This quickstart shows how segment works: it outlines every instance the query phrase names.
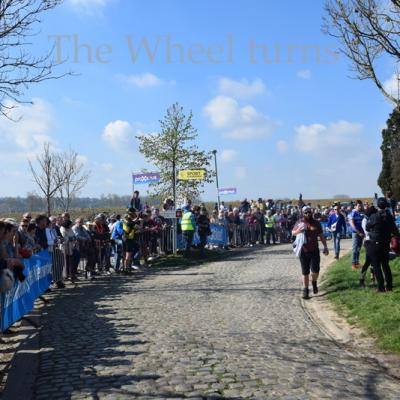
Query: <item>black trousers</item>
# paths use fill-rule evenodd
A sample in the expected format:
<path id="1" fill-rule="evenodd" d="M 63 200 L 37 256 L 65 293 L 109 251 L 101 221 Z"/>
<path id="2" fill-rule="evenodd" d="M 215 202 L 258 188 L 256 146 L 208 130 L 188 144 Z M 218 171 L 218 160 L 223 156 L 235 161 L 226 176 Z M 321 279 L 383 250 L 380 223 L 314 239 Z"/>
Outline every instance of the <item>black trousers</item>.
<path id="1" fill-rule="evenodd" d="M 392 289 L 392 275 L 391 270 L 389 264 L 389 249 L 390 251 L 389 243 L 381 243 L 373 241 L 370 241 L 366 247 L 367 253 L 371 260 L 371 263 L 373 267 L 376 280 L 378 285 L 378 289 L 381 291 L 385 291 L 385 280 L 387 289 Z"/>

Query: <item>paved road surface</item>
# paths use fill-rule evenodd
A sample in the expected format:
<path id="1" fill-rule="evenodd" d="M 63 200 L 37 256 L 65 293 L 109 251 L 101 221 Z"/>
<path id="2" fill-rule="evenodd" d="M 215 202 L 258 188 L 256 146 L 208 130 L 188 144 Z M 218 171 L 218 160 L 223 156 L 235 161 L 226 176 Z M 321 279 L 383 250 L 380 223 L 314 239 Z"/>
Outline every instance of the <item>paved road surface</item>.
<path id="1" fill-rule="evenodd" d="M 44 327 L 41 334 L 40 372 L 36 382 L 35 399 L 177 399 L 181 398 L 202 399 L 400 399 L 400 382 L 387 374 L 362 354 L 356 354 L 330 340 L 310 321 L 301 306 L 299 286 L 299 267 L 288 246 L 275 247 L 242 253 L 223 261 L 187 268 L 153 271 L 127 278 L 115 276 L 84 284 L 54 295 L 43 321 Z"/>

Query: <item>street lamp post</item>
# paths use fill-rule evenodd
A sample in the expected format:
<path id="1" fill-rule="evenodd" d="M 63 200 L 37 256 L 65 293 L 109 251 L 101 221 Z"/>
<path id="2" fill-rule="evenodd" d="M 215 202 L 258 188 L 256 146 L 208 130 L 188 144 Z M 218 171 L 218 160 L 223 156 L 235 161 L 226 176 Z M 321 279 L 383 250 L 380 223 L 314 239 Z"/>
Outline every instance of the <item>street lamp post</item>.
<path id="1" fill-rule="evenodd" d="M 220 208 L 220 199 L 219 188 L 218 173 L 217 164 L 217 160 L 216 153 L 217 155 L 217 150 L 213 150 L 212 153 L 214 156 L 215 165 L 216 181 L 217 192 L 218 202 L 218 212 Z"/>

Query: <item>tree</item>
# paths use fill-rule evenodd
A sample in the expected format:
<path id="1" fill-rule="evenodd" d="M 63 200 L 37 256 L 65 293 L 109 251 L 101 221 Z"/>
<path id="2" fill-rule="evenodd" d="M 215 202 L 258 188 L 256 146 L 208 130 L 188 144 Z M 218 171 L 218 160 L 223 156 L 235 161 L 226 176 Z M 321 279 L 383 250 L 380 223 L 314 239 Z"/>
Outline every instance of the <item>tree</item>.
<path id="1" fill-rule="evenodd" d="M 339 39 L 342 45 L 341 51 L 350 59 L 356 78 L 362 80 L 371 79 L 386 98 L 394 104 L 399 105 L 399 96 L 397 90 L 395 94 L 391 93 L 380 76 L 379 64 L 385 59 L 391 59 L 395 65 L 400 61 L 400 43 L 398 39 L 400 30 L 400 0 L 327 0 L 325 7 L 326 13 L 324 28 L 325 32 Z"/>
<path id="2" fill-rule="evenodd" d="M 53 49 L 41 56 L 35 56 L 31 55 L 27 48 L 32 45 L 32 36 L 36 35 L 35 27 L 41 20 L 42 14 L 60 4 L 63 0 L 0 0 L 0 114 L 7 116 L 10 110 L 15 107 L 13 102 L 22 103 L 21 98 L 25 89 L 32 84 L 38 83 L 50 79 L 54 79 L 62 77 L 53 75 L 53 70 L 54 64 L 52 60 Z"/>
<path id="3" fill-rule="evenodd" d="M 59 196 L 58 200 L 65 213 L 69 210 L 72 201 L 77 195 L 86 185 L 90 176 L 90 172 L 84 170 L 84 164 L 79 159 L 79 155 L 71 149 L 68 151 L 60 154 L 60 168 L 56 170 L 57 176 L 56 181 L 64 183 L 59 187 L 58 192 Z"/>
<path id="4" fill-rule="evenodd" d="M 399 108 L 395 108 L 387 121 L 387 127 L 382 130 L 382 143 L 381 147 L 382 157 L 382 169 L 378 179 L 378 184 L 384 193 L 390 189 L 393 193 L 395 198 L 400 198 L 400 112 Z"/>
<path id="5" fill-rule="evenodd" d="M 62 168 L 62 160 L 59 154 L 51 150 L 49 143 L 44 143 L 43 148 L 43 152 L 35 157 L 38 164 L 36 170 L 30 160 L 29 165 L 33 178 L 39 189 L 43 193 L 46 203 L 48 216 L 50 216 L 53 204 L 53 200 L 59 190 L 65 183 L 65 178 L 57 172 Z"/>
<path id="6" fill-rule="evenodd" d="M 198 137 L 197 131 L 192 125 L 192 112 L 187 116 L 184 114 L 183 109 L 177 102 L 167 109 L 166 116 L 160 121 L 161 132 L 153 135 L 143 135 L 137 136 L 139 143 L 139 149 L 148 161 L 154 164 L 160 171 L 160 181 L 149 186 L 153 189 L 153 195 L 161 197 L 171 197 L 176 201 L 178 197 L 198 198 L 202 190 L 203 184 L 212 182 L 215 174 L 210 168 L 211 152 L 200 151 L 197 146 L 189 144 Z M 186 169 L 206 169 L 206 175 L 204 181 L 176 181 L 176 175 L 178 170 L 184 170 Z"/>

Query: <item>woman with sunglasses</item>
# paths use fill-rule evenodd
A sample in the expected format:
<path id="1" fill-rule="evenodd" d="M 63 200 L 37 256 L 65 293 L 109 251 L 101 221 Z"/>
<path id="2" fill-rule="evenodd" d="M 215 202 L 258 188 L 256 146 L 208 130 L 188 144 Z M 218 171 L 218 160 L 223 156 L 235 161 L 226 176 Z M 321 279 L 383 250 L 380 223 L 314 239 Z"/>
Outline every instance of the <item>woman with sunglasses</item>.
<path id="1" fill-rule="evenodd" d="M 304 245 L 302 245 L 299 257 L 302 271 L 303 285 L 302 299 L 309 299 L 309 277 L 311 273 L 313 291 L 314 295 L 318 293 L 318 288 L 317 284 L 320 268 L 320 253 L 318 245 L 318 238 L 320 239 L 324 247 L 323 254 L 328 255 L 329 253 L 326 240 L 323 234 L 322 226 L 319 221 L 315 220 L 313 217 L 311 208 L 308 206 L 304 206 L 302 210 L 304 216 L 295 225 L 293 229 L 292 234 L 296 236 L 304 233 L 305 237 Z"/>

